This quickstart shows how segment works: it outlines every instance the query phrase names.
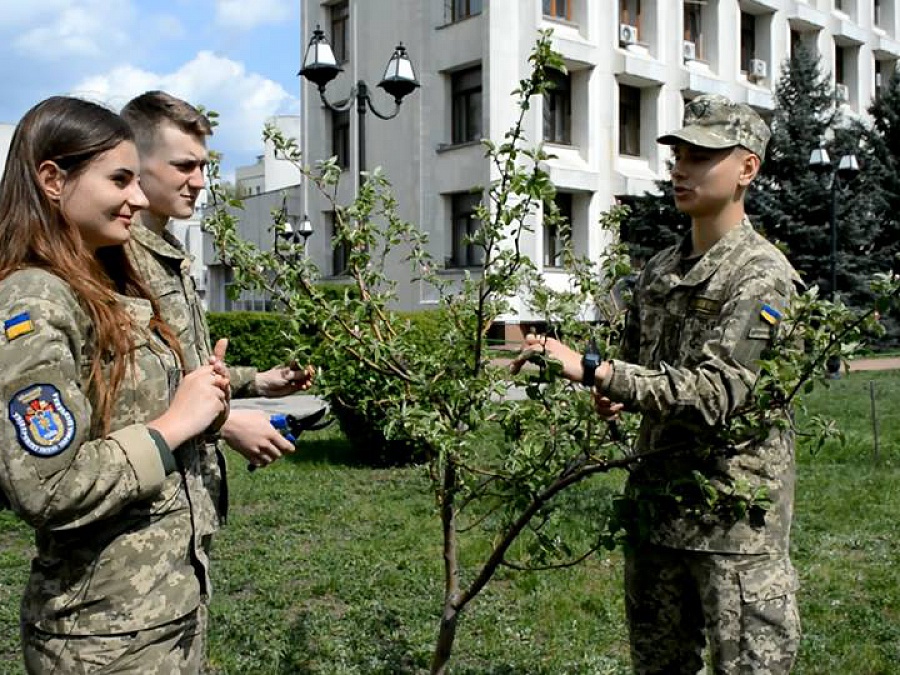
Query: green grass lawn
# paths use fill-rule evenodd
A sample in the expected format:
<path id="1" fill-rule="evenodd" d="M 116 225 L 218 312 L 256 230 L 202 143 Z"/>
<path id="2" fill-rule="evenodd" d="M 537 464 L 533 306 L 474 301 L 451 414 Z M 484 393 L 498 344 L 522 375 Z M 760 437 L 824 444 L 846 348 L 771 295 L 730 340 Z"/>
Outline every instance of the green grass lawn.
<path id="1" fill-rule="evenodd" d="M 216 672 L 225 674 L 395 674 L 423 672 L 429 662 L 441 603 L 439 529 L 423 469 L 369 470 L 348 465 L 343 440 L 330 430 L 311 437 L 301 456 L 250 475 L 236 456 L 231 456 L 232 518 L 216 542 L 210 660 Z M 801 607 L 805 633 L 795 673 L 861 674 L 900 673 L 900 572 L 895 548 L 900 537 L 900 372 L 896 373 L 855 373 L 814 394 L 810 410 L 836 416 L 849 437 L 846 446 L 828 445 L 814 458 L 801 451 L 792 556 L 802 576 Z M 594 558 L 576 569 L 536 574 L 502 573 L 461 619 L 453 673 L 473 675 L 629 673 L 619 555 Z M 7 511 L 0 516 L 0 673 L 20 673 L 18 650 L 18 600 L 29 562 L 30 534 Z M 881 430 L 881 463 L 873 463 L 868 380 L 875 381 Z M 605 477 L 578 497 L 584 499 L 621 478 Z"/>

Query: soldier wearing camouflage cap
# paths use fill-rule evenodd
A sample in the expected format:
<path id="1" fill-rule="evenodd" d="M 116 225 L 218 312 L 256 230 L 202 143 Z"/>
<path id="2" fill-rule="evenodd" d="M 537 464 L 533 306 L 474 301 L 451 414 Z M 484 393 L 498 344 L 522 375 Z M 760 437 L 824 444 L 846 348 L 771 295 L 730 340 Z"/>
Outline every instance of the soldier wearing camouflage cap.
<path id="1" fill-rule="evenodd" d="M 25 668 L 28 673 L 197 673 L 202 666 L 203 642 L 198 627 L 198 612 L 209 588 L 197 520 L 210 496 L 203 486 L 200 456 L 203 435 L 227 409 L 228 373 L 223 363 L 210 361 L 184 376 L 182 352 L 172 329 L 161 319 L 159 305 L 128 262 L 124 248 L 133 215 L 148 204 L 138 182 L 139 162 L 131 129 L 117 114 L 93 103 L 55 96 L 29 110 L 15 130 L 0 192 L 0 401 L 0 487 L 17 515 L 35 529 L 35 553 L 21 607 L 21 630 Z"/>
<path id="2" fill-rule="evenodd" d="M 788 425 L 771 427 L 767 436 L 734 444 L 722 434 L 730 418 L 748 401 L 758 374 L 760 354 L 771 344 L 801 280 L 783 254 L 754 230 L 744 211 L 745 192 L 758 173 L 770 132 L 754 110 L 717 95 L 705 95 L 686 104 L 683 128 L 661 137 L 658 142 L 673 146 L 672 180 L 677 208 L 691 217 L 691 231 L 680 244 L 659 253 L 648 262 L 637 281 L 626 323 L 620 359 L 607 361 L 582 355 L 553 339 L 529 335 L 515 368 L 539 347 L 562 362 L 565 376 L 594 386 L 595 407 L 608 420 L 628 412 L 642 413 L 637 451 L 648 454 L 630 473 L 627 490 L 635 516 L 625 554 L 625 590 L 634 672 L 694 675 L 704 667 L 702 652 L 707 645 L 716 673 L 788 673 L 796 655 L 800 632 L 796 599 L 797 579 L 788 554 L 795 477 L 794 440 Z M 702 498 L 708 485 L 724 495 L 736 489 L 768 495 L 768 508 L 754 507 L 739 515 L 726 509 L 713 512 Z"/>
<path id="3" fill-rule="evenodd" d="M 710 94 L 700 96 L 685 105 L 684 112 L 683 128 L 662 136 L 657 139 L 660 144 L 674 146 L 681 142 L 708 149 L 724 149 L 741 146 L 763 159 L 770 134 L 769 128 L 756 111 L 746 104 L 735 103 L 721 95 Z"/>

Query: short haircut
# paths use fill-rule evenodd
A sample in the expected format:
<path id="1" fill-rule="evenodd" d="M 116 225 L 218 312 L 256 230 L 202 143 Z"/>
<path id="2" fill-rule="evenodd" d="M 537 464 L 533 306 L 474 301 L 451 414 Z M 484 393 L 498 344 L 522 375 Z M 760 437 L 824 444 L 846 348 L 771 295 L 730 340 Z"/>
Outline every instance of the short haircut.
<path id="1" fill-rule="evenodd" d="M 133 130 L 139 151 L 143 154 L 151 152 L 154 146 L 158 129 L 165 123 L 169 123 L 185 133 L 201 138 L 212 135 L 212 126 L 208 118 L 195 107 L 183 100 L 161 91 L 149 91 L 134 98 L 123 107 L 120 114 L 126 120 Z"/>

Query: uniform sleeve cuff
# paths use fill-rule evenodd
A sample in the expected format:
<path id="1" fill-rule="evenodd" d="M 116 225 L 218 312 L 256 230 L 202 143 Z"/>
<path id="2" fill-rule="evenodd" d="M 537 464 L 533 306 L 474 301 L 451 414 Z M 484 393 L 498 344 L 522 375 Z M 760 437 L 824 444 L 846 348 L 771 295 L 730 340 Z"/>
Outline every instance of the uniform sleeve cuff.
<path id="1" fill-rule="evenodd" d="M 157 446 L 160 458 L 163 464 L 165 474 L 168 475 L 177 470 L 177 464 L 173 452 L 159 431 L 153 428 L 148 427 L 148 431 Z"/>
<path id="2" fill-rule="evenodd" d="M 246 398 L 259 396 L 255 380 L 258 372 L 256 368 L 248 367 L 231 367 L 230 371 L 232 387 L 232 396 L 235 398 Z"/>
<path id="3" fill-rule="evenodd" d="M 633 398 L 633 393 L 631 379 L 628 375 L 628 364 L 617 360 L 609 361 L 611 367 L 609 376 L 602 386 L 603 393 L 613 400 L 627 405 L 631 403 Z"/>
<path id="4" fill-rule="evenodd" d="M 160 490 L 167 475 L 160 454 L 159 448 L 145 425 L 131 425 L 110 434 L 109 438 L 119 444 L 135 473 L 139 487 L 139 496 L 143 497 L 152 495 Z"/>

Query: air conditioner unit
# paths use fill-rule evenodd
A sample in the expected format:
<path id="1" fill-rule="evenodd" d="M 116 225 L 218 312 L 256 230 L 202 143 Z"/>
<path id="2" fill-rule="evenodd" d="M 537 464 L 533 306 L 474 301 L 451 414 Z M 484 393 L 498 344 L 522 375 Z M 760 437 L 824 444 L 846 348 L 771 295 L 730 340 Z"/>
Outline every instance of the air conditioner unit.
<path id="1" fill-rule="evenodd" d="M 841 103 L 845 103 L 849 101 L 849 90 L 847 84 L 837 83 L 834 89 L 834 97 L 836 102 Z"/>
<path id="2" fill-rule="evenodd" d="M 628 45 L 637 44 L 638 40 L 638 31 L 636 26 L 625 24 L 620 24 L 619 31 L 619 41 L 621 45 Z"/>
<path id="3" fill-rule="evenodd" d="M 683 57 L 685 61 L 690 61 L 696 59 L 696 45 L 694 42 L 685 40 L 683 43 Z"/>
<path id="4" fill-rule="evenodd" d="M 749 70 L 748 74 L 751 80 L 764 80 L 767 76 L 767 62 L 764 60 L 755 58 L 750 60 L 749 65 Z"/>

